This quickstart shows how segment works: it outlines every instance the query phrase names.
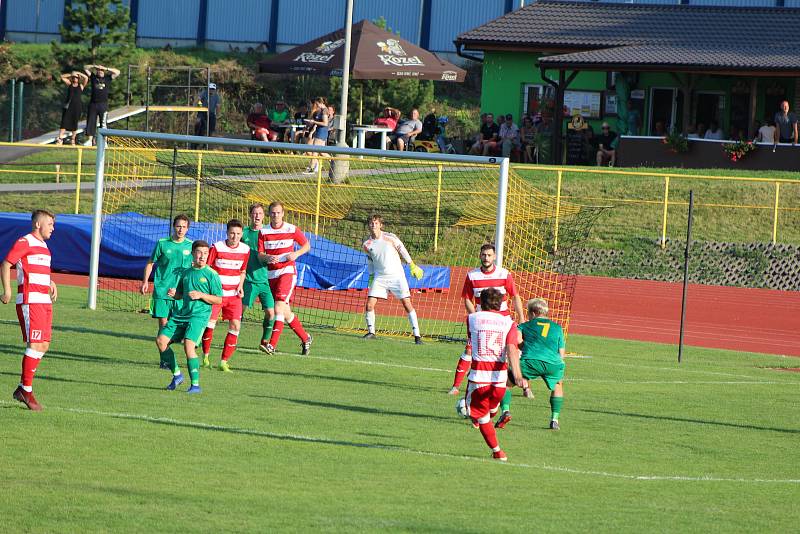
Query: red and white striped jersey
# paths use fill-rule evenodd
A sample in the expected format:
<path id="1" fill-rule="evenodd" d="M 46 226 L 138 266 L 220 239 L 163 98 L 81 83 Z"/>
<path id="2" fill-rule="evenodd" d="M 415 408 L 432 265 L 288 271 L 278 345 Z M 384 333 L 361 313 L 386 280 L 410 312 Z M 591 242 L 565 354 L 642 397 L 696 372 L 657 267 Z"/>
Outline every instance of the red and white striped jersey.
<path id="1" fill-rule="evenodd" d="M 213 244 L 210 250 L 207 262 L 219 275 L 223 291 L 223 297 L 236 296 L 240 280 L 240 276 L 242 272 L 246 271 L 247 263 L 249 259 L 250 249 L 248 245 L 241 242 L 234 248 L 229 247 L 224 239 Z"/>
<path id="2" fill-rule="evenodd" d="M 17 273 L 18 293 L 16 299 L 16 304 L 48 304 L 52 303 L 50 295 L 51 254 L 45 242 L 40 240 L 31 234 L 27 234 L 15 242 L 5 259 L 16 268 Z"/>
<path id="3" fill-rule="evenodd" d="M 480 297 L 481 293 L 484 289 L 492 287 L 500 291 L 505 296 L 501 304 L 500 312 L 504 315 L 510 315 L 510 311 L 507 304 L 508 299 L 517 295 L 517 293 L 512 274 L 506 269 L 497 267 L 493 265 L 491 270 L 485 272 L 480 268 L 473 269 L 467 273 L 462 294 L 462 299 L 470 299 L 476 304 L 476 310 L 480 311 Z"/>
<path id="4" fill-rule="evenodd" d="M 518 338 L 516 324 L 509 315 L 504 315 L 497 311 L 479 311 L 469 315 L 468 321 L 472 350 L 471 370 L 468 377 L 471 382 L 482 384 L 505 384 L 507 380 L 507 362 L 506 345 L 517 345 Z"/>
<path id="5" fill-rule="evenodd" d="M 264 253 L 270 255 L 276 255 L 280 256 L 278 263 L 267 263 L 268 278 L 273 279 L 285 274 L 292 274 L 296 273 L 295 262 L 286 260 L 286 256 L 294 250 L 295 243 L 303 247 L 308 241 L 306 237 L 298 227 L 284 221 L 280 228 L 273 228 L 271 224 L 261 229 L 259 236 L 258 247 L 259 253 Z"/>

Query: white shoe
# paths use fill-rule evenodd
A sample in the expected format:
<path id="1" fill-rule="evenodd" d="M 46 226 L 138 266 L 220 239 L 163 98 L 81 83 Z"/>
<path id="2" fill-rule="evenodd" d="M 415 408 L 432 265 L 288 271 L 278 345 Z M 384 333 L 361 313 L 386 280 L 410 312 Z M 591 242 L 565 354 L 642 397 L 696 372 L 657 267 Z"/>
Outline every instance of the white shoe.
<path id="1" fill-rule="evenodd" d="M 311 175 L 316 173 L 316 170 L 313 169 L 309 167 L 307 167 L 302 173 L 302 174 L 307 175 Z"/>

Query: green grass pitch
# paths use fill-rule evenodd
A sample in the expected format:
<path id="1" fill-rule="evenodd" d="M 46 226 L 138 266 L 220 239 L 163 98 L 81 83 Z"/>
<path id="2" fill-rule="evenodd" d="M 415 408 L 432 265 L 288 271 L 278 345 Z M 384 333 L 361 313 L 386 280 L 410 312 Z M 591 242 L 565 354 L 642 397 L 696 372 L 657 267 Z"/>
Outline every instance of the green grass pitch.
<path id="1" fill-rule="evenodd" d="M 287 329 L 278 347 L 285 352 L 268 358 L 254 350 L 259 326 L 246 323 L 231 375 L 203 370 L 201 396 L 165 391 L 169 373 L 157 368 L 153 320 L 141 314 L 86 311 L 84 289 L 63 287 L 55 312 L 54 341 L 38 372 L 34 387 L 45 411 L 32 414 L 10 398 L 18 380 L 21 346 L 13 304 L 0 307 L 0 443 L 0 516 L 5 527 L 23 532 L 174 531 L 433 531 L 437 532 L 538 531 L 791 531 L 799 525 L 800 463 L 796 460 L 800 433 L 797 405 L 798 375 L 768 368 L 800 366 L 800 360 L 689 347 L 684 364 L 675 363 L 675 347 L 572 335 L 567 347 L 584 358 L 569 358 L 561 432 L 547 431 L 549 408 L 543 383 L 534 384 L 535 401 L 515 395 L 510 426 L 498 433 L 509 464 L 493 463 L 479 433 L 454 413 L 456 399 L 446 395 L 461 345 L 432 342 L 417 348 L 409 340 L 384 338 L 370 343 L 349 335 L 317 330 L 311 357 L 300 357 L 297 338 Z M 215 360 L 219 357 L 222 327 L 212 349 Z"/>

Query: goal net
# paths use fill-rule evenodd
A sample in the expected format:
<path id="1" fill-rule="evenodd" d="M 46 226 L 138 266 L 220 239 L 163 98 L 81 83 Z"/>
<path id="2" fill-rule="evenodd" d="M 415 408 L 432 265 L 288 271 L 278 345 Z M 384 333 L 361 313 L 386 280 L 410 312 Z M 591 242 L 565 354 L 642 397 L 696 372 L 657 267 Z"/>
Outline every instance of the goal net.
<path id="1" fill-rule="evenodd" d="M 287 221 L 300 227 L 311 241 L 311 252 L 298 259 L 298 286 L 291 305 L 306 326 L 347 331 L 365 331 L 364 311 L 369 276 L 362 244 L 369 235 L 366 219 L 375 212 L 384 218 L 384 230 L 398 235 L 414 260 L 425 271 L 421 281 L 407 275 L 423 337 L 445 340 L 465 339 L 465 311 L 461 295 L 467 271 L 478 266 L 481 244 L 503 240 L 502 265 L 512 271 L 522 300 L 539 296 L 548 299 L 552 318 L 568 329 L 575 278 L 570 270 L 569 249 L 586 237 L 600 210 L 561 201 L 538 190 L 533 184 L 510 172 L 505 186 L 499 159 L 458 156 L 366 151 L 321 146 L 316 171 L 307 172 L 312 159 L 301 152 L 305 147 L 205 138 L 201 147 L 191 148 L 200 138 L 109 130 L 102 154 L 103 188 L 97 305 L 110 310 L 145 311 L 149 306 L 149 296 L 138 293 L 143 270 L 157 240 L 170 234 L 173 216 L 186 213 L 192 221 L 187 237 L 212 243 L 225 238 L 225 222 L 236 217 L 247 226 L 249 205 L 282 201 Z M 392 297 L 376 305 L 377 331 L 386 335 L 409 335 L 409 325 L 401 302 Z M 501 198 L 505 197 L 505 224 L 497 225 Z M 260 320 L 260 309 L 248 310 L 245 319 Z M 552 251 L 557 238 L 559 253 Z"/>

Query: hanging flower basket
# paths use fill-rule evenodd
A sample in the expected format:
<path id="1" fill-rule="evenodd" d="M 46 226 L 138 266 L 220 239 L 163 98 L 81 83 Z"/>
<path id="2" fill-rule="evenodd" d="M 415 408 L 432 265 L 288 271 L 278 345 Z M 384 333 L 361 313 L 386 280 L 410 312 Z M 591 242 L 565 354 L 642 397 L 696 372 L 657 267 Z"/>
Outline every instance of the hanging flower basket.
<path id="1" fill-rule="evenodd" d="M 751 141 L 738 141 L 734 143 L 723 144 L 723 149 L 730 160 L 736 162 L 743 158 L 752 151 L 756 150 L 757 146 Z"/>

